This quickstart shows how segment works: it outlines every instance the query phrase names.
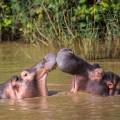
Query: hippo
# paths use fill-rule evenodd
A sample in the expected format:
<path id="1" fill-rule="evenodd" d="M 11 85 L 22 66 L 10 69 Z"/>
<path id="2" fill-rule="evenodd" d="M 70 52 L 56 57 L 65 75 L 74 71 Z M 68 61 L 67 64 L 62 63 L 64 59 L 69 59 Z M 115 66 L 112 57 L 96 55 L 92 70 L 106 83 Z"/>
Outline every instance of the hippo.
<path id="1" fill-rule="evenodd" d="M 103 77 L 104 73 L 103 69 L 101 68 L 99 64 L 93 64 L 93 66 L 90 70 L 89 68 L 88 74 L 89 72 L 88 76 L 89 75 L 88 79 L 89 78 L 86 89 L 87 92 L 95 95 L 106 96 L 110 95 L 109 94 L 109 90 L 107 86 L 103 81 Z"/>
<path id="2" fill-rule="evenodd" d="M 60 50 L 57 55 L 56 60 L 58 68 L 62 71 L 70 74 L 73 75 L 72 82 L 72 86 L 70 91 L 74 93 L 75 93 L 80 90 L 85 90 L 86 88 L 86 87 L 88 80 L 88 70 L 92 68 L 93 66 L 86 61 L 81 58 L 78 56 L 74 54 L 72 50 L 67 48 L 64 48 Z"/>
<path id="3" fill-rule="evenodd" d="M 88 84 L 89 82 L 88 87 L 91 81 L 92 82 L 95 84 L 95 83 L 100 85 L 99 86 L 98 88 L 96 84 L 96 89 L 99 88 L 101 88 L 101 92 L 106 95 L 112 96 L 113 95 L 119 95 L 120 93 L 120 76 L 115 73 L 111 71 L 103 71 L 103 70 L 100 66 L 99 64 L 93 64 L 93 68 L 90 72 L 89 70 L 89 78 L 90 82 L 89 80 Z M 103 88 L 105 89 L 102 89 Z M 95 90 L 94 91 L 95 93 Z"/>
<path id="4" fill-rule="evenodd" d="M 108 88 L 104 82 L 102 81 L 103 73 L 104 73 L 102 69 L 99 64 L 91 64 L 84 60 L 78 56 L 74 54 L 72 50 L 67 48 L 64 48 L 60 50 L 57 55 L 56 61 L 59 69 L 64 72 L 73 75 L 72 82 L 72 86 L 70 91 L 74 93 L 75 93 L 80 90 L 86 91 L 93 94 L 102 95 L 108 95 Z"/>
<path id="5" fill-rule="evenodd" d="M 13 76 L 7 81 L 1 84 L 0 85 L 0 98 L 3 99 L 20 99 L 33 97 L 40 96 L 47 96 L 48 94 L 47 84 L 46 79 L 48 75 L 48 73 L 56 67 L 56 55 L 51 53 L 49 53 L 38 63 L 30 68 L 22 71 L 20 75 L 18 77 L 17 75 Z"/>
<path id="6" fill-rule="evenodd" d="M 108 86 L 109 92 L 110 97 L 111 96 L 115 95 L 119 95 L 120 93 L 120 76 L 115 73 L 111 71 L 106 71 L 108 72 L 105 72 L 102 79 L 104 83 Z"/>

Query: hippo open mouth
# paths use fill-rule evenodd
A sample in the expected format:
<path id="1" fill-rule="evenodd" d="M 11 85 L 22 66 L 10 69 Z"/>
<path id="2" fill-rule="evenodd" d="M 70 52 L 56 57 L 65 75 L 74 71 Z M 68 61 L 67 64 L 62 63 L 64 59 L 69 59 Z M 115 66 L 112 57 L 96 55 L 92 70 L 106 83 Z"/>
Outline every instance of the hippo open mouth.
<path id="1" fill-rule="evenodd" d="M 48 94 L 47 83 L 47 79 L 46 81 L 49 72 L 55 68 L 56 64 L 56 55 L 51 53 L 50 53 L 46 55 L 40 62 L 29 69 L 25 70 L 21 73 L 21 80 L 22 78 L 24 82 L 25 80 L 29 85 L 26 86 L 29 87 L 31 85 L 32 87 L 31 88 L 35 89 L 30 91 L 32 92 L 30 93 L 35 93 L 35 94 L 37 93 L 37 96 L 47 96 Z M 32 85 L 30 84 L 34 84 Z M 34 92 L 35 90 L 36 92 Z"/>
<path id="2" fill-rule="evenodd" d="M 60 70 L 66 73 L 68 73 L 72 75 L 73 75 L 72 83 L 71 92 L 75 92 L 74 93 L 79 90 L 79 89 L 84 90 L 88 79 L 87 76 L 88 76 L 87 74 L 87 70 L 92 67 L 91 66 L 89 63 L 78 56 L 74 54 L 74 53 L 71 49 L 65 48 L 64 48 L 60 50 L 57 55 L 56 60 L 58 67 Z"/>
<path id="3" fill-rule="evenodd" d="M 56 55 L 51 53 L 50 53 L 46 55 L 41 62 L 36 65 L 37 66 L 35 66 L 31 68 L 35 70 L 36 68 L 36 73 L 35 78 L 37 81 L 38 89 L 40 97 L 41 96 L 47 96 L 48 94 L 47 84 L 47 80 L 46 80 L 48 75 L 48 71 L 49 72 L 55 68 L 56 66 Z"/>
<path id="4" fill-rule="evenodd" d="M 41 96 L 47 96 L 48 94 L 47 84 L 47 80 L 48 72 L 49 72 L 55 68 L 56 64 L 56 55 L 51 53 L 49 53 L 37 64 L 30 68 L 22 71 L 20 75 L 21 76 L 16 76 L 16 75 L 12 77 L 7 81 L 4 83 L 0 85 L 0 98 L 19 99 L 28 98 L 32 97 Z"/>

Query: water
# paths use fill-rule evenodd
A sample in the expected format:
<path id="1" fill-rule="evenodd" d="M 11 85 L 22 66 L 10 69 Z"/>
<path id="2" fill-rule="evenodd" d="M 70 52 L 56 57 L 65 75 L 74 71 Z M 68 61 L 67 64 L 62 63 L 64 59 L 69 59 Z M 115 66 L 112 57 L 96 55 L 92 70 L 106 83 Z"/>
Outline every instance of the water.
<path id="1" fill-rule="evenodd" d="M 74 94 L 69 93 L 70 85 L 70 75 L 61 72 L 57 69 L 56 69 L 49 74 L 48 80 L 48 84 L 49 92 L 54 93 L 53 96 L 43 97 L 30 98 L 16 101 L 12 100 L 0 100 L 0 120 L 119 120 L 120 118 L 120 96 L 107 97 L 103 97 L 93 96 L 89 94 L 81 92 Z M 0 47 L 0 81 L 1 83 L 9 79 L 12 75 L 16 74 L 20 74 L 22 70 L 31 66 L 38 62 L 43 56 L 49 52 L 57 52 L 52 48 L 39 47 L 28 45 L 18 44 L 14 43 L 12 44 L 6 43 L 8 44 L 1 44 Z M 111 70 L 119 74 L 120 74 L 120 64 L 119 60 L 99 60 L 98 63 L 106 70 Z M 92 62 L 96 62 L 96 61 L 92 61 Z"/>

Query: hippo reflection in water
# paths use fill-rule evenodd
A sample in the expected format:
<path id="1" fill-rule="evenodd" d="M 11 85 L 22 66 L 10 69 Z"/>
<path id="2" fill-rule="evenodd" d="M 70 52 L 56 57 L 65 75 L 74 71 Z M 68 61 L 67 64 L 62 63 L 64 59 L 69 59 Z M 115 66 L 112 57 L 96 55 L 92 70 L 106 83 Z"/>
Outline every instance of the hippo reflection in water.
<path id="1" fill-rule="evenodd" d="M 21 76 L 15 76 L 11 77 L 11 79 L 0 85 L 0 98 L 18 99 L 28 98 L 30 97 L 43 96 L 47 96 L 48 94 L 46 79 L 49 71 L 50 71 L 55 68 L 56 64 L 56 55 L 55 55 L 51 53 L 47 55 L 39 62 L 39 63 L 28 69 L 22 71 L 20 75 Z"/>

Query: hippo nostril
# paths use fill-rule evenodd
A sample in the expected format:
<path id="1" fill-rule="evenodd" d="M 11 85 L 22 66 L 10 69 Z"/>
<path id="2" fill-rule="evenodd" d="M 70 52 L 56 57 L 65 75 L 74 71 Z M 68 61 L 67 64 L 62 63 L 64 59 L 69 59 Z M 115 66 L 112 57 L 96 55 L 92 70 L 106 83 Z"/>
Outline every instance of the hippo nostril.
<path id="1" fill-rule="evenodd" d="M 41 61 L 41 67 L 45 67 L 44 66 L 47 61 L 44 57 Z"/>

